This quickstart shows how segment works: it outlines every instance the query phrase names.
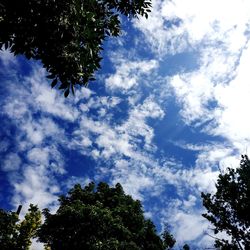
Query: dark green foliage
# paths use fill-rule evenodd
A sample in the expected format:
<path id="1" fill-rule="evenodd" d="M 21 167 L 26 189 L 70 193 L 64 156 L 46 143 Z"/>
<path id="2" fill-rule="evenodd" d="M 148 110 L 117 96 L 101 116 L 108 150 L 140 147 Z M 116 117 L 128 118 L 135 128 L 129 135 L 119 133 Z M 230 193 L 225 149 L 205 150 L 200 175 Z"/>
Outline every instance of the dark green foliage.
<path id="1" fill-rule="evenodd" d="M 36 236 L 36 232 L 41 223 L 41 213 L 36 206 L 34 206 L 31 204 L 27 214 L 26 213 L 25 217 L 23 221 L 19 222 L 18 214 L 14 212 L 7 212 L 1 209 L 0 210 L 0 250 L 28 250 L 31 243 L 31 239 Z"/>
<path id="2" fill-rule="evenodd" d="M 183 246 L 183 250 L 190 250 L 190 248 L 188 244 L 186 244 Z"/>
<path id="3" fill-rule="evenodd" d="M 171 235 L 167 229 L 165 229 L 162 235 L 162 237 L 164 241 L 164 242 L 168 249 L 170 249 L 175 245 L 176 241 L 172 234 Z"/>
<path id="4" fill-rule="evenodd" d="M 61 205 L 55 214 L 51 214 L 48 210 L 44 210 L 45 220 L 39 232 L 39 239 L 53 250 L 63 250 L 76 249 L 93 250 L 97 249 L 110 250 L 118 250 L 122 249 L 127 250 L 162 250 L 169 246 L 156 234 L 156 230 L 154 225 L 151 221 L 144 218 L 140 202 L 134 200 L 129 196 L 125 194 L 120 183 L 113 188 L 109 187 L 106 183 L 101 183 L 95 188 L 95 183 L 91 183 L 82 189 L 80 185 L 76 185 L 69 192 L 67 196 L 61 196 L 59 200 Z"/>
<path id="5" fill-rule="evenodd" d="M 85 86 L 90 81 L 94 80 L 93 75 L 96 70 L 100 68 L 100 64 L 101 58 L 100 54 L 103 42 L 108 36 L 118 36 L 121 31 L 119 17 L 119 13 L 132 17 L 137 17 L 141 15 L 147 18 L 150 11 L 151 4 L 151 0 L 0 0 L 0 48 L 9 48 L 15 55 L 20 54 L 33 59 L 40 60 L 49 73 L 48 78 L 52 80 L 51 86 L 53 87 L 59 82 L 60 84 L 59 89 L 63 90 L 66 98 L 71 90 L 74 94 L 74 88 L 76 84 Z"/>
<path id="6" fill-rule="evenodd" d="M 18 215 L 15 213 L 11 212 L 7 212 L 1 209 L 0 210 L 0 249 L 7 250 L 7 249 L 11 249 L 12 243 L 13 245 L 12 239 L 12 235 L 15 235 L 16 233 L 16 228 L 15 226 L 18 221 Z"/>
<path id="7" fill-rule="evenodd" d="M 242 156 L 240 167 L 235 170 L 231 168 L 224 174 L 220 174 L 216 186 L 217 190 L 215 195 L 207 194 L 202 193 L 203 204 L 209 212 L 202 215 L 206 218 L 214 225 L 214 233 L 225 232 L 232 238 L 231 242 L 225 239 L 221 240 L 217 239 L 214 245 L 220 249 L 250 249 L 250 162 L 247 156 Z"/>

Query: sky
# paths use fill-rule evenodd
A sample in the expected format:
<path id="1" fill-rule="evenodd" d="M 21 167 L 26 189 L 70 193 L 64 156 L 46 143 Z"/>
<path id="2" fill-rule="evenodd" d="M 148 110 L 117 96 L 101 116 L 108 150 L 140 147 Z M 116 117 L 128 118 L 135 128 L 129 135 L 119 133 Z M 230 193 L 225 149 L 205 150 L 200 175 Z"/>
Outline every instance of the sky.
<path id="1" fill-rule="evenodd" d="M 202 249 L 213 246 L 213 239 L 209 236 L 211 225 L 200 215 L 205 212 L 200 196 L 201 192 L 215 192 L 215 182 L 220 171 L 225 171 L 227 167 L 238 168 L 241 154 L 248 154 L 250 139 L 250 120 L 248 115 L 250 87 L 249 67 L 250 63 L 250 0 L 153 0 L 153 9 L 148 19 L 141 18 L 133 20 L 122 19 L 122 35 L 118 38 L 112 38 L 105 42 L 103 55 L 102 68 L 96 75 L 97 80 L 85 88 L 79 88 L 75 95 L 65 99 L 62 92 L 52 88 L 46 78 L 47 74 L 39 62 L 26 60 L 23 56 L 14 57 L 9 51 L 0 51 L 0 139 L 0 207 L 15 210 L 19 204 L 23 204 L 23 213 L 30 203 L 38 204 L 41 209 L 48 207 L 54 212 L 58 206 L 57 198 L 59 194 L 66 193 L 75 183 L 87 184 L 91 181 L 99 182 L 104 181 L 112 185 L 121 183 L 126 193 L 142 202 L 146 217 L 152 219 L 160 233 L 166 224 L 177 240 L 176 249 L 187 242 L 194 249 Z M 40 245 L 35 245 L 33 249 L 39 249 Z"/>

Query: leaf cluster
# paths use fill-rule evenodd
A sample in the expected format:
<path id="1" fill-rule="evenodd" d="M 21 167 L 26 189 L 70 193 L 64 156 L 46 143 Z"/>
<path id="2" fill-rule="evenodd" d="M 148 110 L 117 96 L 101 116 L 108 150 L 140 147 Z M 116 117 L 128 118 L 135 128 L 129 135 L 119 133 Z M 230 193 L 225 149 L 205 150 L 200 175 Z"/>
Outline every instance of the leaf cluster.
<path id="1" fill-rule="evenodd" d="M 74 95 L 74 89 L 76 84 L 86 86 L 89 81 L 93 81 L 94 72 L 100 68 L 101 54 L 103 42 L 108 36 L 119 36 L 121 28 L 120 25 L 119 14 L 131 17 L 137 17 L 141 15 L 147 18 L 150 11 L 151 4 L 151 0 L 46 0 L 0 0 L 0 48 L 8 49 L 16 55 L 20 54 L 30 59 L 40 60 L 50 75 L 46 76 L 52 81 L 51 86 L 54 87 L 60 82 L 59 89 L 63 89 L 65 97 L 69 96 L 70 90 Z"/>
<path id="2" fill-rule="evenodd" d="M 209 213 L 202 214 L 206 218 L 214 225 L 214 233 L 225 232 L 231 237 L 231 241 L 216 239 L 215 246 L 222 249 L 250 249 L 250 178 L 250 161 L 246 155 L 241 157 L 242 159 L 239 168 L 235 169 L 229 168 L 225 174 L 221 173 L 218 178 L 216 186 L 217 190 L 214 195 L 202 193 L 203 204 Z"/>

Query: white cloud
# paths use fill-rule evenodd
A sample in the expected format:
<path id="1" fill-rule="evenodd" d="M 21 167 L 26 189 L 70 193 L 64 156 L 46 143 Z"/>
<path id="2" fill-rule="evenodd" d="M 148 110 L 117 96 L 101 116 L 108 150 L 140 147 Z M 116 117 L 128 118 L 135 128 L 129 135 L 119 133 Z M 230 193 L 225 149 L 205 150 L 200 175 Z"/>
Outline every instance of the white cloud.
<path id="1" fill-rule="evenodd" d="M 20 168 L 21 162 L 21 160 L 18 154 L 14 153 L 11 153 L 7 154 L 7 155 L 3 161 L 1 165 L 2 170 L 7 171 L 16 171 Z"/>
<path id="2" fill-rule="evenodd" d="M 27 209 L 30 203 L 37 205 L 41 208 L 49 207 L 53 208 L 57 203 L 57 195 L 60 190 L 60 185 L 56 182 L 55 177 L 59 175 L 65 174 L 64 163 L 62 157 L 55 147 L 51 146 L 42 148 L 36 147 L 33 148 L 28 151 L 24 151 L 23 154 L 27 154 L 28 164 L 24 164 L 24 162 L 20 160 L 20 167 L 19 171 L 13 172 L 11 179 L 11 184 L 14 188 L 14 193 L 12 199 L 12 205 L 16 207 L 20 204 L 24 204 L 24 208 L 23 212 L 27 211 Z"/>
<path id="3" fill-rule="evenodd" d="M 70 101 L 66 98 L 62 98 L 62 94 L 61 97 L 56 91 L 51 89 L 45 78 L 45 71 L 41 69 L 37 69 L 35 68 L 34 72 L 31 77 L 27 77 L 27 81 L 29 81 L 31 85 L 31 90 L 37 106 L 36 108 L 39 108 L 38 107 L 44 112 L 66 120 L 73 121 L 77 118 L 79 113 L 76 109 L 71 109 L 69 105 L 65 104 Z"/>
<path id="4" fill-rule="evenodd" d="M 12 183 L 15 189 L 15 193 L 12 199 L 13 205 L 17 206 L 20 204 L 24 204 L 24 211 L 26 211 L 30 203 L 34 204 L 38 204 L 40 208 L 44 208 L 52 205 L 57 203 L 57 194 L 60 190 L 57 184 L 53 182 L 53 180 L 50 175 L 47 171 L 45 166 L 42 165 L 38 166 L 31 165 L 33 166 L 25 166 L 22 176 L 22 180 L 15 183 Z"/>
<path id="5" fill-rule="evenodd" d="M 18 117 L 15 117 L 14 121 L 18 124 L 17 125 L 22 133 L 23 134 L 19 136 L 24 138 L 25 136 L 26 140 L 19 140 L 19 146 L 20 150 L 24 150 L 35 145 L 42 145 L 46 140 L 54 138 L 57 138 L 58 141 L 63 141 L 65 138 L 64 133 L 64 129 L 59 127 L 51 118 L 43 117 L 39 119 L 33 119 L 32 114 L 33 113 L 27 110 L 27 119 L 22 119 Z M 8 115 L 10 116 L 9 112 Z"/>
<path id="6" fill-rule="evenodd" d="M 250 138 L 249 125 L 250 127 L 250 120 L 246 113 L 248 108 L 250 104 L 249 98 L 250 92 L 250 86 L 249 73 L 248 66 L 250 62 L 250 47 L 248 42 L 248 46 L 244 49 L 241 57 L 239 63 L 239 65 L 236 71 L 236 77 L 227 85 L 220 85 L 214 89 L 216 99 L 220 108 L 221 112 L 217 112 L 217 123 L 212 132 L 216 134 L 220 134 L 225 136 L 233 142 L 236 141 L 240 141 L 246 145 L 249 144 Z"/>
<path id="7" fill-rule="evenodd" d="M 48 165 L 49 163 L 49 149 L 47 148 L 42 148 L 44 149 L 38 148 L 34 148 L 30 150 L 27 155 L 29 160 L 33 163 L 37 164 L 41 164 Z"/>
<path id="8" fill-rule="evenodd" d="M 83 187 L 84 187 L 89 184 L 89 183 L 93 181 L 94 180 L 92 180 L 88 177 L 82 177 L 70 176 L 67 180 L 67 182 L 65 184 L 68 190 L 74 187 L 74 185 L 79 184 Z"/>
<path id="9" fill-rule="evenodd" d="M 188 200 L 184 200 L 183 205 L 184 203 L 184 207 L 188 207 L 187 208 L 195 206 L 197 199 L 194 195 L 189 195 L 188 198 Z"/>
<path id="10" fill-rule="evenodd" d="M 236 51 L 240 49 L 242 45 L 246 40 L 244 33 L 246 25 L 249 21 L 249 12 L 250 6 L 249 1 L 245 0 L 240 1 L 234 0 L 227 1 L 223 0 L 219 2 L 214 0 L 210 1 L 205 1 L 193 0 L 186 2 L 182 0 L 163 1 L 157 0 L 153 0 L 153 10 L 148 19 L 142 18 L 135 21 L 135 27 L 139 28 L 143 33 L 146 40 L 153 51 L 160 55 L 170 53 L 171 54 L 179 53 L 199 45 L 201 42 L 210 43 L 223 40 L 230 42 L 230 49 Z"/>
<path id="11" fill-rule="evenodd" d="M 152 71 L 158 67 L 158 63 L 156 60 L 142 61 L 130 61 L 123 59 L 118 60 L 118 64 L 116 61 L 116 72 L 105 80 L 106 85 L 108 89 L 113 90 L 119 89 L 120 90 L 126 90 L 126 91 L 139 84 L 139 80 L 141 83 L 141 78 L 144 76 L 151 74 Z"/>
<path id="12" fill-rule="evenodd" d="M 192 247 L 198 247 L 198 249 L 203 249 L 207 247 L 213 247 L 213 239 L 207 236 L 208 227 L 211 226 L 206 219 L 201 216 L 204 211 L 200 209 L 195 208 L 192 203 L 194 203 L 197 198 L 189 194 L 189 201 L 183 201 L 179 199 L 166 200 L 163 206 L 165 205 L 166 209 L 160 211 L 160 221 L 163 227 L 166 223 L 170 226 L 170 230 L 173 235 L 177 241 L 176 246 L 182 246 L 187 243 Z M 210 234 L 213 235 L 213 233 Z"/>
<path id="13" fill-rule="evenodd" d="M 128 194 L 132 195 L 134 199 L 138 199 L 142 201 L 144 200 L 144 197 L 141 192 L 146 190 L 150 190 L 154 185 L 154 181 L 150 173 L 149 174 L 150 168 L 142 163 L 138 163 L 132 160 L 133 166 L 130 161 L 122 160 L 117 160 L 113 169 L 111 169 L 112 178 L 112 184 L 115 185 L 116 183 L 120 183 L 123 187 L 125 192 Z"/>
<path id="14" fill-rule="evenodd" d="M 183 181 L 184 181 L 188 182 L 186 184 L 188 187 L 193 189 L 193 191 L 196 190 L 196 194 L 201 194 L 199 193 L 203 191 L 208 192 L 215 191 L 215 184 L 219 173 L 218 171 L 214 171 L 210 168 L 202 169 L 196 168 L 189 171 L 184 171 L 183 176 Z"/>
<path id="15" fill-rule="evenodd" d="M 185 35 L 183 31 L 175 26 L 169 29 L 165 26 L 165 19 L 162 14 L 163 2 L 159 0 L 153 0 L 153 10 L 150 14 L 148 19 L 143 18 L 139 18 L 139 20 L 135 20 L 134 23 L 135 27 L 142 31 L 144 35 L 143 42 L 147 41 L 151 50 L 155 52 L 158 56 L 162 56 L 168 53 L 180 52 L 184 50 L 187 46 L 187 42 L 183 39 L 182 39 Z"/>
<path id="16" fill-rule="evenodd" d="M 28 108 L 28 107 L 27 103 L 19 99 L 10 100 L 10 98 L 6 97 L 6 99 L 4 102 L 2 110 L 2 113 L 7 114 L 9 117 L 22 120 L 22 119 L 27 118 Z M 27 95 L 26 95 L 19 90 L 15 91 L 16 96 L 20 95 L 22 97 L 26 99 L 27 97 Z M 11 88 L 10 92 L 14 91 Z"/>
<path id="17" fill-rule="evenodd" d="M 38 242 L 35 240 L 33 240 L 32 243 L 31 247 L 30 245 L 31 250 L 44 250 L 44 245 L 43 244 Z"/>
<path id="18" fill-rule="evenodd" d="M 18 63 L 16 57 L 8 50 L 1 50 L 1 47 L 0 49 L 0 59 L 3 64 L 4 67 L 6 68 L 17 67 L 18 65 Z"/>
<path id="19" fill-rule="evenodd" d="M 115 96 L 100 96 L 98 97 L 94 95 L 91 96 L 93 97 L 89 97 L 87 102 L 83 103 L 80 102 L 79 107 L 80 111 L 84 113 L 86 113 L 90 111 L 91 110 L 97 110 L 99 116 L 105 118 L 110 115 L 108 111 L 113 109 L 114 108 L 121 102 L 121 99 Z"/>
<path id="20" fill-rule="evenodd" d="M 177 211 L 179 212 L 175 213 L 173 217 L 174 217 L 172 222 L 176 230 L 174 230 L 175 236 L 176 234 L 176 239 L 182 242 L 195 240 L 196 239 L 200 236 L 207 227 L 208 226 L 203 224 L 205 224 L 204 221 L 206 220 L 199 216 L 197 216 L 197 213 L 193 214 L 183 213 L 185 212 Z M 178 229 L 181 228 L 181 230 Z"/>
<path id="21" fill-rule="evenodd" d="M 204 75 L 191 73 L 192 75 L 191 80 L 188 73 L 182 76 L 178 75 L 174 76 L 171 80 L 170 83 L 174 88 L 177 99 L 183 107 L 181 114 L 184 118 L 186 123 L 190 124 L 192 122 L 200 119 L 201 118 L 206 121 L 211 119 L 210 111 L 207 109 L 208 101 L 212 99 L 212 94 L 211 83 L 209 79 Z"/>
<path id="22" fill-rule="evenodd" d="M 146 120 L 149 118 L 163 118 L 164 113 L 158 104 L 154 102 L 153 98 L 148 97 L 143 103 L 131 108 L 128 119 L 121 124 L 114 125 L 112 126 L 108 120 L 98 121 L 84 116 L 80 119 L 79 128 L 73 132 L 74 136 L 75 136 L 71 144 L 72 147 L 92 147 L 92 141 L 93 139 L 97 147 L 91 150 L 93 158 L 108 159 L 111 157 L 117 158 L 125 156 L 141 161 L 145 158 L 141 152 L 141 148 L 137 145 L 142 142 L 143 150 L 153 150 L 152 140 L 154 135 L 151 127 L 147 125 Z M 88 107 L 95 107 L 95 105 L 93 104 Z M 86 155 L 86 149 L 82 151 Z M 93 102 L 93 98 L 89 101 Z"/>
<path id="23" fill-rule="evenodd" d="M 56 97 L 52 90 L 48 93 L 49 88 L 45 79 L 45 71 L 39 69 L 36 65 L 28 78 L 15 79 L 19 74 L 10 74 L 14 77 L 6 86 L 6 94 L 5 99 L 1 100 L 2 108 L 1 114 L 9 119 L 15 127 L 15 133 L 13 137 L 14 146 L 13 153 L 7 153 L 2 165 L 2 169 L 10 172 L 8 175 L 10 183 L 14 190 L 12 198 L 12 204 L 15 208 L 20 204 L 24 204 L 23 213 L 25 213 L 30 203 L 37 204 L 42 208 L 54 206 L 57 202 L 57 194 L 60 189 L 55 180 L 56 175 L 65 174 L 64 160 L 56 145 L 66 140 L 65 132 L 54 119 L 60 116 L 61 120 L 70 121 L 75 119 L 77 113 L 72 112 L 68 105 L 65 104 L 63 98 Z M 35 97 L 45 95 L 49 98 L 43 100 Z M 53 145 L 46 146 L 53 141 Z M 13 71 L 11 68 L 7 73 Z M 19 85 L 18 89 L 15 84 Z"/>

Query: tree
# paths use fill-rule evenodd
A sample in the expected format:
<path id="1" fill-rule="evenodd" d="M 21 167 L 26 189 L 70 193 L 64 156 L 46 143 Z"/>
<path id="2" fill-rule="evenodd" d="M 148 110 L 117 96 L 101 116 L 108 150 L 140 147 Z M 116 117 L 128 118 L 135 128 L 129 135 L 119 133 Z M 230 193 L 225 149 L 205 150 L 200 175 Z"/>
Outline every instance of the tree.
<path id="1" fill-rule="evenodd" d="M 66 196 L 59 197 L 60 206 L 55 214 L 51 214 L 48 209 L 44 210 L 45 221 L 38 233 L 40 241 L 44 243 L 53 250 L 63 250 L 76 249 L 95 250 L 99 249 L 108 250 L 137 250 L 160 250 L 170 247 L 162 238 L 157 235 L 155 227 L 151 221 L 144 218 L 140 202 L 133 200 L 131 196 L 125 194 L 120 184 L 117 184 L 114 188 L 110 187 L 105 183 L 100 183 L 96 188 L 93 182 L 83 188 L 78 184 L 71 189 Z"/>
<path id="2" fill-rule="evenodd" d="M 225 232 L 232 240 L 220 239 L 216 239 L 215 243 L 215 247 L 222 249 L 250 249 L 250 163 L 249 159 L 246 155 L 242 157 L 239 168 L 235 169 L 229 168 L 225 174 L 221 173 L 218 178 L 216 186 L 217 190 L 214 195 L 201 193 L 203 204 L 208 212 L 202 215 L 214 225 L 214 233 Z"/>
<path id="3" fill-rule="evenodd" d="M 94 80 L 93 76 L 95 71 L 100 68 L 102 44 L 105 39 L 110 36 L 119 36 L 121 30 L 120 26 L 119 13 L 129 17 L 138 17 L 139 15 L 147 17 L 151 6 L 151 0 L 21 0 L 0 0 L 0 49 L 4 47 L 12 52 L 16 55 L 21 54 L 30 59 L 41 60 L 43 65 L 49 73 L 48 78 L 52 80 L 51 86 L 54 87 L 58 82 L 61 83 L 59 89 L 63 89 L 66 98 L 71 90 L 74 94 L 74 88 L 76 84 L 82 85 L 86 86 L 89 81 Z"/>
<path id="4" fill-rule="evenodd" d="M 37 207 L 31 204 L 28 211 L 23 221 L 19 222 L 18 213 L 16 212 L 7 212 L 0 208 L 0 250 L 8 250 L 12 249 L 19 250 L 28 250 L 31 244 L 31 239 L 35 237 L 37 229 L 41 223 L 41 213 Z"/>

